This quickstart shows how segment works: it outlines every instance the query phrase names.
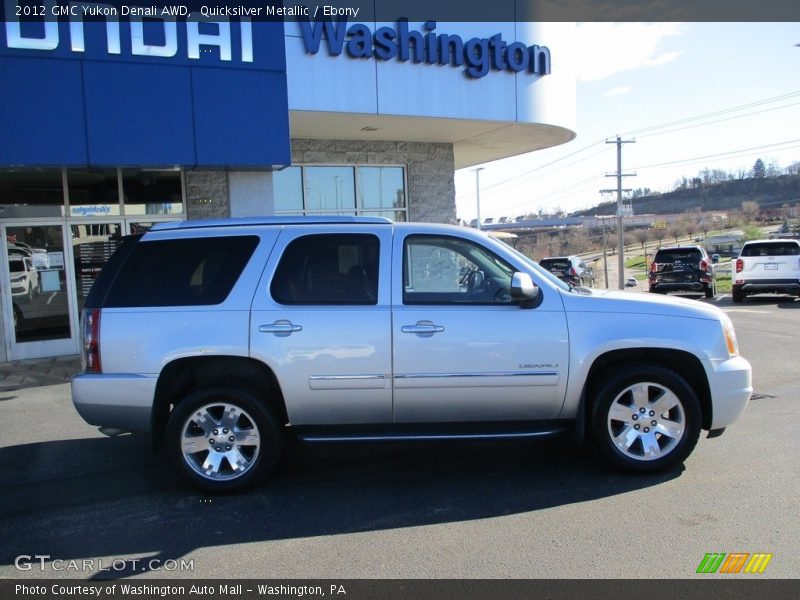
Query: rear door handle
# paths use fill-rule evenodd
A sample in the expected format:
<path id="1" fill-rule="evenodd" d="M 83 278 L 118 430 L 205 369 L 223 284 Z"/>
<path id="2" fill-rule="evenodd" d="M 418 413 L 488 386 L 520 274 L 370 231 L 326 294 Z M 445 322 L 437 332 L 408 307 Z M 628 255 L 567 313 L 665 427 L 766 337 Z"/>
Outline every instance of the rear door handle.
<path id="1" fill-rule="evenodd" d="M 272 333 L 281 336 L 287 336 L 293 333 L 302 331 L 302 326 L 295 324 L 288 320 L 278 320 L 271 324 L 264 324 L 259 326 L 259 332 L 264 333 Z"/>
<path id="2" fill-rule="evenodd" d="M 413 325 L 406 325 L 401 327 L 401 332 L 406 333 L 431 336 L 435 333 L 443 333 L 445 329 L 443 326 L 439 326 L 430 321 L 420 321 Z"/>

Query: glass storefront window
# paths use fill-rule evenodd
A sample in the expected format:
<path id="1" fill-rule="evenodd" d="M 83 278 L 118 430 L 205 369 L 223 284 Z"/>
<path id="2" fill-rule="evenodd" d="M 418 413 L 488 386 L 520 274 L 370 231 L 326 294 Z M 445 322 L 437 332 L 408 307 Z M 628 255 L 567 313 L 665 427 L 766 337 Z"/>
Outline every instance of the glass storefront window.
<path id="1" fill-rule="evenodd" d="M 356 203 L 354 173 L 353 167 L 316 166 L 304 167 L 304 184 L 307 211 L 315 213 L 340 214 L 338 215 L 355 214 Z"/>
<path id="2" fill-rule="evenodd" d="M 359 180 L 359 207 L 363 209 L 380 209 L 405 208 L 404 180 L 402 167 L 380 167 L 359 167 L 357 173 Z"/>
<path id="3" fill-rule="evenodd" d="M 62 173 L 61 169 L 47 169 L 21 168 L 19 169 L 0 169 L 0 219 L 52 217 L 63 217 L 64 198 Z"/>
<path id="4" fill-rule="evenodd" d="M 273 172 L 274 206 L 275 212 L 279 214 L 289 212 L 302 213 L 303 207 L 302 170 L 298 165 Z"/>
<path id="5" fill-rule="evenodd" d="M 120 215 L 119 189 L 117 169 L 67 169 L 67 177 L 70 217 L 100 217 Z"/>
<path id="6" fill-rule="evenodd" d="M 7 283 L 11 298 L 14 321 L 14 339 L 16 343 L 63 339 L 71 337 L 68 301 L 67 274 L 62 232 L 62 225 L 33 225 L 29 226 L 10 226 L 5 228 L 9 258 L 9 279 Z"/>
<path id="7" fill-rule="evenodd" d="M 87 223 L 71 225 L 71 229 L 75 270 L 74 274 L 78 301 L 78 309 L 82 310 L 87 296 L 100 271 L 122 240 L 122 226 L 118 223 Z"/>
<path id="8" fill-rule="evenodd" d="M 179 214 L 183 212 L 181 173 L 179 169 L 122 169 L 122 182 L 125 214 L 129 216 L 134 215 L 168 215 Z"/>
<path id="9" fill-rule="evenodd" d="M 321 215 L 354 215 L 387 217 L 397 222 L 405 221 L 407 217 L 404 168 L 400 166 L 294 166 L 272 173 L 275 193 L 275 214 L 294 215 L 314 214 Z"/>

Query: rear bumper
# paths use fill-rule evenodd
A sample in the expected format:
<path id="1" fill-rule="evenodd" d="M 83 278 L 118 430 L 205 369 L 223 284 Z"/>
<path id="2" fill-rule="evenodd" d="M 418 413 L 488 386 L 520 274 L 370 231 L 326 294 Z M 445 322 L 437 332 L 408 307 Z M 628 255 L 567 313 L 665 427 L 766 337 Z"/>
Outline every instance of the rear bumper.
<path id="1" fill-rule="evenodd" d="M 742 414 L 747 405 L 752 394 L 752 372 L 750 364 L 746 359 L 738 356 L 730 359 L 719 361 L 712 361 L 708 374 L 710 387 L 712 394 L 712 415 L 711 430 L 722 429 L 734 423 Z"/>
<path id="2" fill-rule="evenodd" d="M 800 292 L 800 280 L 792 280 L 782 279 L 766 280 L 762 280 L 746 281 L 740 284 L 734 284 L 733 289 L 748 293 L 765 293 L 769 292 L 784 293 L 796 293 Z"/>
<path id="3" fill-rule="evenodd" d="M 673 291 L 685 290 L 696 291 L 704 291 L 708 284 L 706 283 L 696 281 L 694 282 L 663 282 L 650 283 L 650 290 Z"/>
<path id="4" fill-rule="evenodd" d="M 121 429 L 126 431 L 149 432 L 151 428 L 151 415 L 157 377 L 134 374 L 80 374 L 73 378 L 71 385 L 73 403 L 77 411 L 86 422 L 92 425 Z"/>

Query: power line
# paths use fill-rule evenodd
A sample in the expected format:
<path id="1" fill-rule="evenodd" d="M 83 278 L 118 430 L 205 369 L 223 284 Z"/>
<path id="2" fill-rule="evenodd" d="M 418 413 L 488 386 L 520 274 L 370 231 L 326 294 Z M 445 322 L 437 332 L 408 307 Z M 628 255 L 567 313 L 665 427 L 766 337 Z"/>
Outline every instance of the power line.
<path id="1" fill-rule="evenodd" d="M 680 127 L 661 132 L 653 132 L 638 136 L 640 138 L 645 138 L 655 136 L 668 134 L 688 129 L 691 129 L 717 123 L 746 117 L 754 115 L 799 105 L 800 102 L 795 102 L 785 105 L 738 115 L 731 116 L 702 123 L 693 124 Z"/>
<path id="2" fill-rule="evenodd" d="M 657 168 L 661 167 L 677 165 L 684 163 L 690 163 L 694 161 L 701 161 L 707 159 L 720 157 L 766 149 L 793 143 L 800 142 L 800 138 L 781 142 L 726 152 L 678 160 L 639 166 L 631 168 L 638 169 Z"/>
<path id="3" fill-rule="evenodd" d="M 749 103 L 712 112 L 685 118 L 675 121 L 660 124 L 629 131 L 623 134 L 627 136 L 634 135 L 650 131 L 684 124 L 690 122 L 741 110 L 790 98 L 800 96 L 800 91 L 795 91 L 783 95 L 756 101 Z"/>

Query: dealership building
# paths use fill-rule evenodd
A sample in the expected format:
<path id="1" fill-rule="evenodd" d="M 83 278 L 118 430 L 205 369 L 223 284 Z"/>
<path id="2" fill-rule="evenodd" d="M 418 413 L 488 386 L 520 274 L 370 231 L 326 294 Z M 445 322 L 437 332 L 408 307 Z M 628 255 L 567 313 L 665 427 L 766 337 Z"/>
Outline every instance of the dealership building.
<path id="1" fill-rule="evenodd" d="M 0 147 L 0 270 L 1 290 L 0 361 L 74 354 L 78 352 L 78 316 L 93 280 L 123 235 L 142 231 L 162 221 L 272 215 L 367 215 L 388 217 L 396 221 L 456 222 L 454 170 L 567 142 L 575 136 L 575 81 L 569 67 L 569 25 L 507 21 L 459 23 L 411 20 L 399 14 L 394 20 L 272 21 L 209 18 L 83 19 L 79 16 L 7 20 L 0 28 L 0 69 L 2 136 Z"/>

